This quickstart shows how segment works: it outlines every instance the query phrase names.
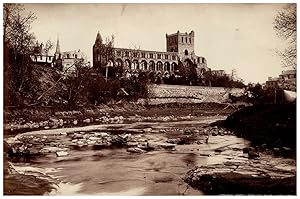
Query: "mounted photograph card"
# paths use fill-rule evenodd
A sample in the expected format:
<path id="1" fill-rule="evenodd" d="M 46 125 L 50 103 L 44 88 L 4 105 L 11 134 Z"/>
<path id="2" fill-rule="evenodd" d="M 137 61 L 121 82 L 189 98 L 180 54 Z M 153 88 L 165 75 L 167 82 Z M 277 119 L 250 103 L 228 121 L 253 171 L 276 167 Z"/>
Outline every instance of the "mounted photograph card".
<path id="1" fill-rule="evenodd" d="M 267 3 L 262 4 L 180 3 L 113 3 L 3 3 L 3 57 L 4 101 L 3 138 L 3 195 L 76 196 L 142 196 L 263 195 L 296 195 L 296 58 L 297 54 L 296 3 L 283 4 Z"/>

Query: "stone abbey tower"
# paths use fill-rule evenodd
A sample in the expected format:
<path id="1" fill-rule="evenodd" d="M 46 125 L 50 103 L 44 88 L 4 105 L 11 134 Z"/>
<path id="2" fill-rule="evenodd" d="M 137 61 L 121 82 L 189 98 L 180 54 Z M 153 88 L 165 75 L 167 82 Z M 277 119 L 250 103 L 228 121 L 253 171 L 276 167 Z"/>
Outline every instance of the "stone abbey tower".
<path id="1" fill-rule="evenodd" d="M 96 37 L 95 43 L 93 47 L 93 66 L 96 68 L 103 66 L 114 67 L 121 67 L 125 73 L 130 74 L 135 74 L 141 71 L 147 71 L 155 73 L 157 75 L 165 76 L 166 75 L 178 74 L 179 71 L 178 64 L 181 61 L 186 68 L 191 64 L 197 65 L 197 72 L 200 76 L 204 72 L 208 70 L 207 63 L 206 59 L 204 57 L 195 55 L 194 48 L 194 39 L 195 35 L 194 31 L 182 33 L 181 34 L 178 30 L 177 33 L 171 34 L 166 34 L 166 52 L 153 51 L 136 49 L 118 48 L 113 48 L 111 58 L 104 57 L 105 50 L 102 44 L 103 41 L 99 31 Z"/>

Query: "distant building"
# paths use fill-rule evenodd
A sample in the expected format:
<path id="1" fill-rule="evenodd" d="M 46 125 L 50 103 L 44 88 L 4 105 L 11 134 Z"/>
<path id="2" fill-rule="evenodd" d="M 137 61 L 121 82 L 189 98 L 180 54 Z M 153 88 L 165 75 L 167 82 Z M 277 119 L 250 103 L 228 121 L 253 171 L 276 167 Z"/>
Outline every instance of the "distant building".
<path id="1" fill-rule="evenodd" d="M 89 62 L 87 62 L 87 58 L 85 54 L 79 50 L 75 50 L 71 51 L 61 52 L 60 48 L 59 39 L 57 39 L 56 50 L 54 55 L 55 59 L 55 66 L 63 72 L 64 74 L 69 75 L 74 74 L 72 73 L 76 72 L 77 63 L 80 63 L 82 67 L 82 65 L 90 67 L 89 66 Z"/>
<path id="2" fill-rule="evenodd" d="M 35 47 L 34 45 L 34 48 L 33 53 L 30 55 L 31 61 L 36 64 L 43 65 L 53 66 L 53 62 L 54 56 L 48 55 L 48 52 L 45 51 L 43 43 L 39 44 L 37 40 Z"/>
<path id="3" fill-rule="evenodd" d="M 280 88 L 286 90 L 296 91 L 296 70 L 288 70 L 286 71 L 282 71 L 282 74 L 279 75 L 279 77 L 274 77 L 276 78 L 269 77 L 267 81 L 266 82 L 266 88 Z"/>
<path id="4" fill-rule="evenodd" d="M 177 33 L 171 34 L 166 34 L 166 52 L 153 51 L 147 50 L 134 49 L 122 48 L 113 48 L 112 57 L 107 59 L 106 55 L 104 54 L 105 49 L 102 48 L 102 38 L 99 32 L 96 37 L 95 43 L 93 46 L 93 67 L 97 68 L 105 66 L 112 67 L 121 68 L 123 72 L 123 76 L 130 76 L 130 74 L 136 74 L 141 71 L 147 71 L 157 76 L 167 76 L 172 74 L 176 75 L 179 71 L 179 62 L 180 60 L 183 64 L 185 68 L 192 64 L 197 65 L 196 70 L 198 75 L 202 74 L 210 69 L 207 66 L 207 61 L 205 57 L 195 55 L 194 46 L 195 36 L 193 30 L 189 33 L 180 33 L 178 30 Z"/>

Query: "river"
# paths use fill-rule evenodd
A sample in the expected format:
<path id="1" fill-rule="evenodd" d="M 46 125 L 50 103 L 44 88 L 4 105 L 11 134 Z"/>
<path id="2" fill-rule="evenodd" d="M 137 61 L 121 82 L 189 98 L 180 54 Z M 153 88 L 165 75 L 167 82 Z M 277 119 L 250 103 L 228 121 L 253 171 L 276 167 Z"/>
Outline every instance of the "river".
<path id="1" fill-rule="evenodd" d="M 202 195 L 201 191 L 193 189 L 185 183 L 182 179 L 188 170 L 195 166 L 212 164 L 222 162 L 226 160 L 242 161 L 246 161 L 249 159 L 243 154 L 242 149 L 250 144 L 244 139 L 232 135 L 216 136 L 211 136 L 208 143 L 195 144 L 196 142 L 185 145 L 176 145 L 173 149 L 155 150 L 144 153 L 128 153 L 126 148 L 111 148 L 96 149 L 88 145 L 83 147 L 70 147 L 73 138 L 64 134 L 65 133 L 71 134 L 79 131 L 87 133 L 94 131 L 104 131 L 113 134 L 120 132 L 130 132 L 136 136 L 149 142 L 159 144 L 165 143 L 170 138 L 175 137 L 184 132 L 184 129 L 190 128 L 203 130 L 207 124 L 222 118 L 220 117 L 212 117 L 200 120 L 180 122 L 139 122 L 119 125 L 115 133 L 116 125 L 98 125 L 74 128 L 66 128 L 32 132 L 29 132 L 24 135 L 48 135 L 47 139 L 51 140 L 51 132 L 54 137 L 52 141 L 63 143 L 69 147 L 68 156 L 64 157 L 57 157 L 55 153 L 51 153 L 31 159 L 29 162 L 13 162 L 18 171 L 27 172 L 37 170 L 42 171 L 53 178 L 57 184 L 56 189 L 44 195 Z M 222 153 L 215 152 L 216 149 L 226 147 L 226 152 Z M 151 128 L 151 132 L 141 132 L 146 128 Z M 198 136 L 197 140 L 203 140 L 204 136 Z M 163 128 L 166 132 L 160 133 Z M 58 137 L 57 132 L 62 133 Z"/>

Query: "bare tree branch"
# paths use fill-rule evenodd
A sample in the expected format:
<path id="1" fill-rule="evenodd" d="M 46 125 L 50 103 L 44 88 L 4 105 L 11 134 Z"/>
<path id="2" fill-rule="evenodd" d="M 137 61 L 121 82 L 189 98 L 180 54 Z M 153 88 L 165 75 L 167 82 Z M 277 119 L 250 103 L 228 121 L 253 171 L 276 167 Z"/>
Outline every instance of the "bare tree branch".
<path id="1" fill-rule="evenodd" d="M 296 64 L 297 52 L 296 48 L 297 40 L 297 23 L 296 25 L 297 19 L 296 4 L 288 4 L 283 10 L 278 13 L 274 20 L 274 29 L 279 37 L 286 41 L 289 45 L 288 48 L 282 51 L 277 50 L 277 54 L 282 58 L 282 65 L 285 67 L 289 67 L 296 68 Z"/>

